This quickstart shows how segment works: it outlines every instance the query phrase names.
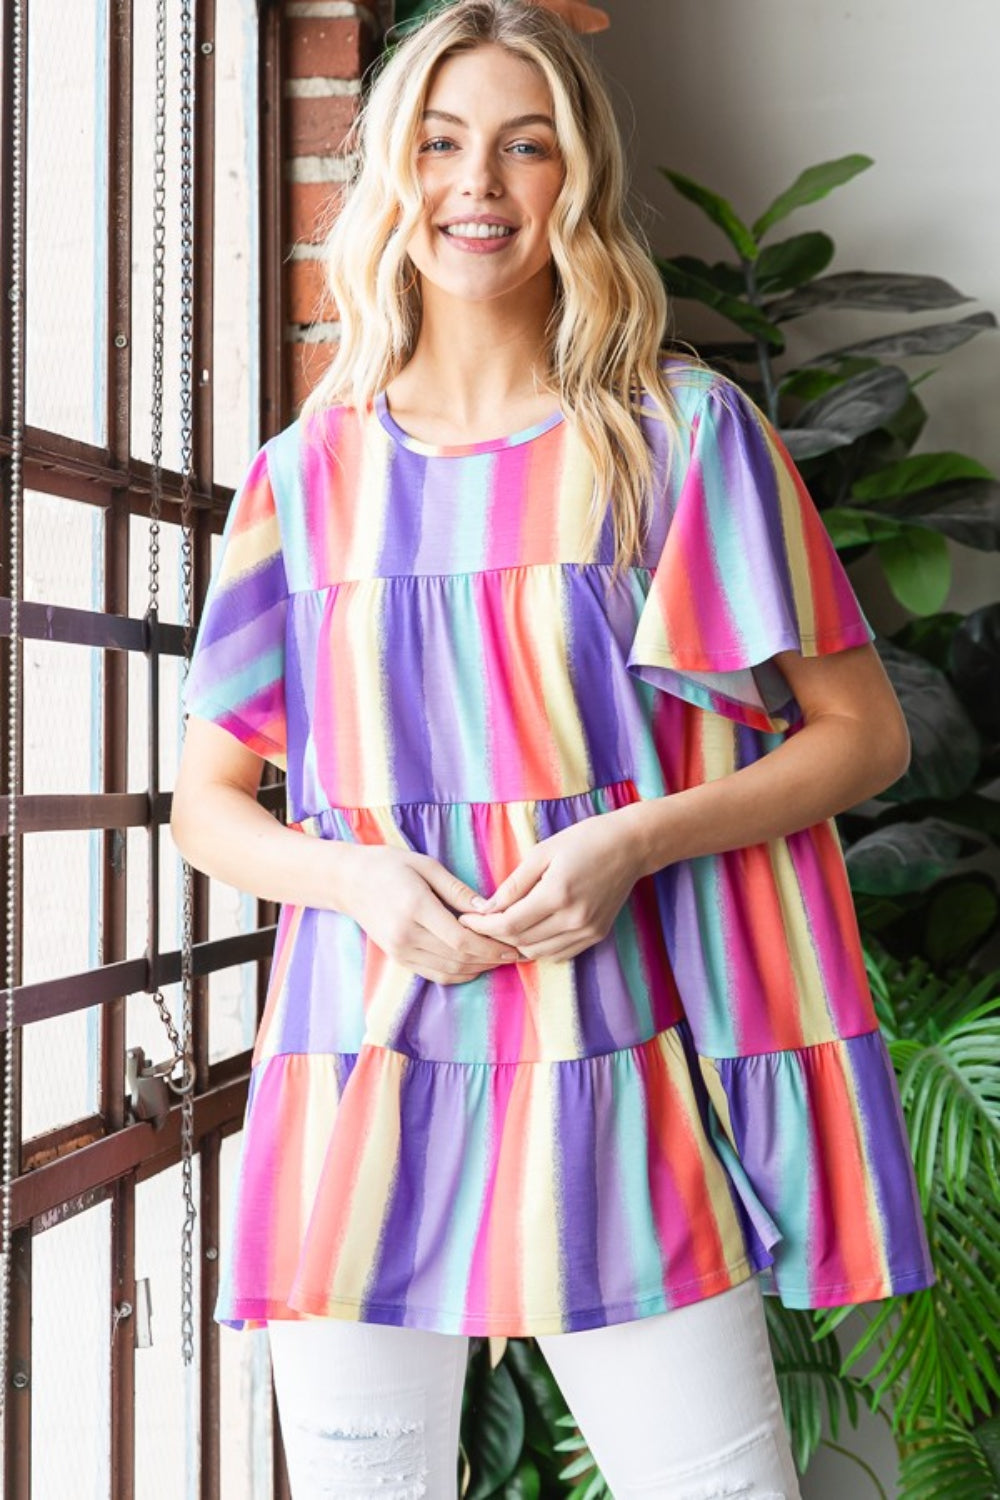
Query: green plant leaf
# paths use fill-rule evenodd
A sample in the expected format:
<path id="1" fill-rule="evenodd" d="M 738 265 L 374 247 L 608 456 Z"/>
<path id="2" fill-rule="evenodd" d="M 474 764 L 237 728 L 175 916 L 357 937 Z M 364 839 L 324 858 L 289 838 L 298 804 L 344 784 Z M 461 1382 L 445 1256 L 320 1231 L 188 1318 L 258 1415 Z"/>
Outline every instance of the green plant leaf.
<path id="1" fill-rule="evenodd" d="M 810 366 L 838 362 L 848 356 L 873 357 L 882 360 L 894 361 L 905 358 L 931 356 L 949 352 L 964 344 L 984 330 L 997 327 L 997 320 L 991 312 L 980 312 L 959 320 L 899 332 L 853 343 L 813 357 L 809 362 Z"/>
<path id="2" fill-rule="evenodd" d="M 725 295 L 740 298 L 746 295 L 746 283 L 741 269 L 732 263 L 723 261 L 710 263 L 692 255 L 681 255 L 672 258 L 671 264 L 685 274 L 708 284 Z"/>
<path id="3" fill-rule="evenodd" d="M 933 614 L 941 608 L 950 590 L 952 575 L 951 558 L 945 536 L 935 531 L 911 526 L 900 530 L 897 536 L 878 540 L 875 547 L 884 572 L 893 592 L 904 606 L 919 615 Z"/>
<path id="4" fill-rule="evenodd" d="M 872 895 L 897 895 L 926 889 L 952 870 L 962 852 L 963 842 L 961 835 L 941 820 L 928 818 L 917 822 L 891 823 L 854 842 L 844 853 L 852 890 Z"/>
<path id="5" fill-rule="evenodd" d="M 1000 482 L 990 479 L 970 479 L 955 481 L 881 503 L 881 509 L 896 518 L 939 531 L 966 546 L 986 551 L 996 551 L 1000 546 Z"/>
<path id="6" fill-rule="evenodd" d="M 503 1490 L 504 1500 L 538 1500 L 542 1493 L 541 1477 L 537 1468 L 530 1459 L 524 1458 L 512 1478 L 508 1481 Z"/>
<path id="7" fill-rule="evenodd" d="M 977 728 L 985 738 L 1000 740 L 1000 603 L 983 606 L 967 615 L 952 633 L 948 646 L 947 665 L 955 687 Z"/>
<path id="8" fill-rule="evenodd" d="M 995 478 L 991 471 L 978 461 L 956 452 L 946 451 L 911 456 L 858 480 L 852 487 L 852 498 L 864 501 L 874 501 L 927 489 L 955 480 L 978 479 L 990 480 Z"/>
<path id="9" fill-rule="evenodd" d="M 1000 1500 L 1000 1475 L 991 1469 L 983 1450 L 977 1442 L 974 1429 L 970 1431 L 951 1420 L 921 1438 L 920 1445 L 902 1456 L 899 1474 L 899 1500 L 992 1500 Z"/>
<path id="10" fill-rule="evenodd" d="M 759 241 L 772 226 L 797 209 L 819 200 L 872 165 L 874 159 L 861 154 L 852 154 L 811 166 L 803 171 L 791 186 L 779 195 L 753 225 L 752 233 Z"/>
<path id="11" fill-rule="evenodd" d="M 837 273 L 817 279 L 794 291 L 765 305 L 766 315 L 777 323 L 799 316 L 818 308 L 837 310 L 845 308 L 884 311 L 918 312 L 954 306 L 971 300 L 941 278 L 903 273 L 879 273 L 855 271 Z"/>
<path id="12" fill-rule="evenodd" d="M 466 1385 L 467 1407 L 462 1424 L 462 1444 L 469 1457 L 471 1472 L 469 1485 L 464 1500 L 489 1500 L 512 1476 L 519 1462 L 524 1439 L 524 1413 L 513 1379 L 503 1360 L 492 1371 L 483 1354 L 470 1362 Z"/>
<path id="13" fill-rule="evenodd" d="M 774 347 L 775 352 L 781 352 L 784 346 L 783 334 L 760 311 L 749 303 L 721 292 L 717 287 L 672 261 L 657 256 L 656 263 L 667 290 L 672 296 L 696 300 L 718 312 L 745 332 L 763 339 Z"/>
<path id="14" fill-rule="evenodd" d="M 896 521 L 877 512 L 853 507 L 826 507 L 821 514 L 833 542 L 838 549 L 871 544 L 879 540 L 895 537 L 899 534 L 900 526 Z"/>
<path id="15" fill-rule="evenodd" d="M 912 652 L 907 652 L 882 637 L 876 637 L 876 648 L 905 714 L 912 743 L 911 763 L 904 775 L 879 794 L 882 801 L 909 802 L 926 799 L 949 800 L 972 788 L 981 761 L 981 745 L 978 733 L 945 674 Z"/>
<path id="16" fill-rule="evenodd" d="M 687 176 L 663 167 L 657 168 L 679 193 L 698 207 L 720 228 L 732 244 L 741 258 L 752 261 L 757 257 L 758 247 L 754 236 L 726 199 Z"/>
<path id="17" fill-rule="evenodd" d="M 842 1412 L 855 1426 L 858 1420 L 860 1379 L 840 1374 L 840 1346 L 833 1332 L 818 1337 L 811 1313 L 784 1308 L 775 1298 L 766 1298 L 764 1304 L 779 1390 L 796 1464 L 800 1472 L 806 1471 L 822 1439 L 824 1419 L 833 1435 L 837 1435 Z"/>
<path id="18" fill-rule="evenodd" d="M 793 423 L 781 432 L 793 458 L 812 457 L 829 449 L 850 444 L 859 437 L 883 425 L 901 410 L 909 394 L 909 383 L 905 373 L 893 366 L 880 366 L 852 377 L 802 408 Z"/>
<path id="19" fill-rule="evenodd" d="M 963 1203 L 974 1152 L 988 1176 L 994 1177 L 1000 1164 L 1000 1073 L 995 1064 L 1000 1052 L 1000 996 L 995 996 L 945 1028 L 933 1046 L 919 1041 L 901 1043 L 893 1052 L 894 1062 L 903 1066 L 898 1085 L 907 1123 L 922 1200 L 930 1203 L 936 1183 L 954 1202 Z"/>
<path id="20" fill-rule="evenodd" d="M 1000 926 L 1000 901 L 996 887 L 985 873 L 954 878 L 945 882 L 933 894 L 926 916 L 925 948 L 932 961 L 943 968 L 967 961 Z"/>
<path id="21" fill-rule="evenodd" d="M 765 295 L 796 288 L 818 276 L 826 269 L 835 254 L 835 244 L 828 235 L 818 232 L 809 232 L 792 237 L 762 250 L 756 263 L 754 273 L 757 290 Z"/>

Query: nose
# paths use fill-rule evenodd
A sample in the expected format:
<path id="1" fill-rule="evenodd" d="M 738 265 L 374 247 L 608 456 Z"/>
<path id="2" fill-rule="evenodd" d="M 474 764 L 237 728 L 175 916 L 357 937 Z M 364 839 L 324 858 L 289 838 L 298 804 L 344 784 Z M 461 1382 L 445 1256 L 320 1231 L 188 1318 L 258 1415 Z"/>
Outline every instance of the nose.
<path id="1" fill-rule="evenodd" d="M 495 192 L 499 184 L 499 174 L 494 154 L 489 145 L 484 143 L 480 145 L 470 144 L 463 153 L 462 172 L 463 192 L 476 197 Z"/>

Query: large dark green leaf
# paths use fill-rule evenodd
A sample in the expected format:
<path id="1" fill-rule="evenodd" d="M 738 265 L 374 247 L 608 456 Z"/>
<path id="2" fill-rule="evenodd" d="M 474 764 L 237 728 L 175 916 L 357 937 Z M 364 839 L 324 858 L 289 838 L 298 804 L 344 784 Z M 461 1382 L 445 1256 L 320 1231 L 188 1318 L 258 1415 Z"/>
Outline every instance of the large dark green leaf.
<path id="1" fill-rule="evenodd" d="M 926 889 L 953 869 L 964 848 L 963 835 L 942 820 L 930 818 L 917 822 L 901 822 L 882 827 L 856 841 L 846 850 L 845 859 L 852 890 L 869 895 L 897 895 Z"/>
<path id="2" fill-rule="evenodd" d="M 753 235 L 759 240 L 775 224 L 797 209 L 819 200 L 873 164 L 873 159 L 863 154 L 850 154 L 840 158 L 813 165 L 802 172 L 791 186 L 779 195 L 753 225 Z"/>
<path id="3" fill-rule="evenodd" d="M 956 688 L 980 731 L 991 738 L 1000 738 L 1000 602 L 973 610 L 953 633 L 949 650 L 949 669 Z"/>
<path id="4" fill-rule="evenodd" d="M 462 1439 L 471 1467 L 470 1481 L 465 1500 L 487 1500 L 509 1481 L 518 1465 L 524 1440 L 524 1412 L 513 1379 L 504 1361 L 491 1371 L 487 1358 L 470 1360 L 466 1387 L 467 1409 L 462 1425 Z"/>
<path id="5" fill-rule="evenodd" d="M 1000 481 L 975 479 L 948 483 L 880 503 L 879 512 L 895 519 L 938 531 L 963 545 L 980 550 L 993 551 L 1000 549 Z"/>
<path id="6" fill-rule="evenodd" d="M 741 270 L 730 262 L 709 263 L 698 257 L 687 255 L 681 255 L 672 258 L 671 264 L 686 275 L 707 283 L 723 294 L 739 298 L 745 296 L 747 290 L 745 280 Z"/>
<path id="7" fill-rule="evenodd" d="M 902 273 L 878 273 L 855 271 L 837 273 L 816 280 L 764 306 L 768 317 L 777 322 L 800 316 L 817 308 L 833 309 L 856 308 L 871 310 L 915 312 L 950 307 L 973 300 L 940 278 Z"/>
<path id="8" fill-rule="evenodd" d="M 996 930 L 1000 919 L 1000 901 L 996 886 L 986 874 L 975 873 L 945 880 L 932 894 L 925 920 L 925 948 L 932 962 L 942 968 L 969 961 Z"/>
<path id="9" fill-rule="evenodd" d="M 951 558 L 945 536 L 934 530 L 910 526 L 901 529 L 896 536 L 881 539 L 874 544 L 885 575 L 896 598 L 908 609 L 918 615 L 932 615 L 941 608 L 949 593 L 952 577 Z"/>
<path id="10" fill-rule="evenodd" d="M 669 259 L 657 257 L 656 263 L 669 293 L 675 297 L 697 300 L 718 312 L 745 332 L 764 339 L 779 353 L 784 347 L 783 335 L 760 311 L 749 303 L 722 292 L 714 285 Z"/>
<path id="11" fill-rule="evenodd" d="M 827 268 L 835 253 L 834 241 L 822 232 L 811 232 L 798 235 L 766 248 L 761 252 L 754 269 L 754 275 L 758 292 L 767 294 L 794 289 L 818 276 Z"/>
<path id="12" fill-rule="evenodd" d="M 997 320 L 991 312 L 980 312 L 960 320 L 926 326 L 856 342 L 813 357 L 810 364 L 835 363 L 850 355 L 867 356 L 893 361 L 904 358 L 936 355 L 949 352 L 969 341 L 980 332 L 997 326 Z"/>
<path id="13" fill-rule="evenodd" d="M 754 260 L 759 252 L 755 238 L 726 199 L 687 176 L 660 166 L 660 171 L 680 194 L 700 208 L 723 232 L 733 245 L 742 259 Z"/>
<path id="14" fill-rule="evenodd" d="M 926 489 L 956 480 L 995 478 L 990 470 L 976 460 L 956 452 L 945 451 L 909 456 L 901 461 L 858 480 L 852 487 L 852 498 L 863 501 L 873 501 Z"/>
<path id="15" fill-rule="evenodd" d="M 892 518 L 872 510 L 853 507 L 835 507 L 825 508 L 822 513 L 824 522 L 837 549 L 871 545 L 877 541 L 899 536 L 900 524 Z"/>
<path id="16" fill-rule="evenodd" d="M 804 458 L 852 443 L 859 437 L 880 427 L 898 413 L 906 402 L 909 392 L 909 382 L 904 372 L 891 365 L 863 371 L 803 407 L 792 424 L 784 429 L 782 435 L 794 458 Z"/>
<path id="17" fill-rule="evenodd" d="M 874 643 L 903 709 L 912 742 L 911 764 L 903 776 L 878 795 L 886 801 L 907 802 L 928 798 L 949 800 L 972 787 L 980 762 L 981 746 L 977 731 L 945 675 L 920 657 L 905 651 L 879 636 Z M 872 724 L 872 733 L 878 735 L 878 725 Z"/>

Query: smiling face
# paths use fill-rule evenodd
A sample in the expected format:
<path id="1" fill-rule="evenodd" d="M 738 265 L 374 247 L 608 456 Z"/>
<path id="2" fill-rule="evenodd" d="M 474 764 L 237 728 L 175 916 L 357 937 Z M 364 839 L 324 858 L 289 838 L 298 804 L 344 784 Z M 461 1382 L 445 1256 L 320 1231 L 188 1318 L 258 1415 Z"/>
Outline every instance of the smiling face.
<path id="1" fill-rule="evenodd" d="M 493 43 L 445 57 L 433 74 L 416 140 L 416 165 L 425 200 L 425 215 L 406 248 L 422 279 L 424 295 L 433 286 L 456 298 L 486 301 L 514 292 L 539 279 L 552 288 L 548 220 L 562 183 L 564 168 L 556 140 L 550 91 L 542 74 L 532 63 Z M 489 221 L 504 228 L 488 229 L 471 221 Z"/>

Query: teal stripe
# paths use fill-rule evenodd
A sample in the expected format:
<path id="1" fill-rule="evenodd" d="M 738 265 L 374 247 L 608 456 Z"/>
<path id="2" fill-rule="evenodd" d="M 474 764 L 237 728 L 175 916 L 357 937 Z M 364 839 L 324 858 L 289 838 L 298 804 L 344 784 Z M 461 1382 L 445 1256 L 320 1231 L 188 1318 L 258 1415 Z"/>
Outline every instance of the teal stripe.
<path id="1" fill-rule="evenodd" d="M 651 1204 L 647 1166 L 650 1136 L 644 1080 L 630 1051 L 626 1050 L 612 1054 L 611 1088 L 613 1097 L 615 1157 L 619 1169 L 616 1175 L 621 1185 L 622 1207 L 627 1228 L 626 1243 L 617 1249 L 622 1259 L 631 1251 L 631 1268 L 628 1282 L 633 1289 L 650 1287 L 663 1281 L 663 1271 L 659 1238 Z"/>
<path id="2" fill-rule="evenodd" d="M 302 483 L 300 456 L 302 440 L 301 423 L 297 421 L 268 442 L 266 449 L 278 516 L 286 573 L 290 590 L 299 590 L 312 587 L 315 562 L 309 542 L 307 527 L 308 506 Z"/>

